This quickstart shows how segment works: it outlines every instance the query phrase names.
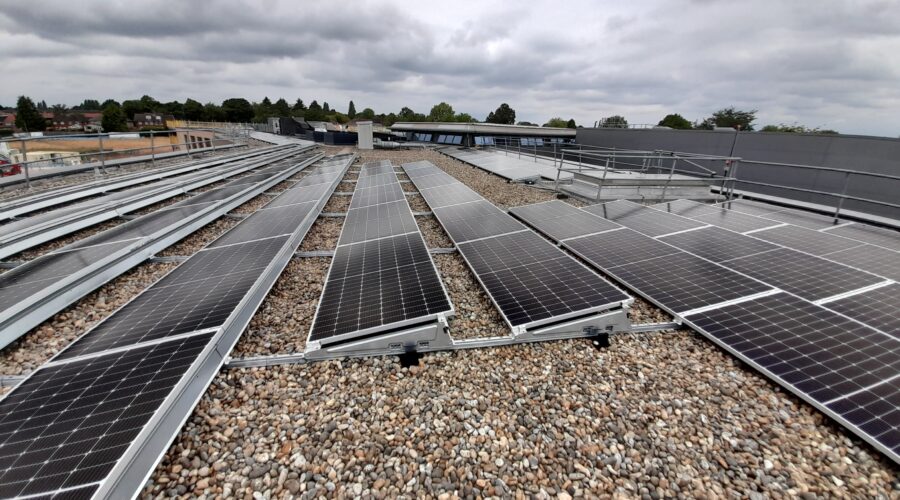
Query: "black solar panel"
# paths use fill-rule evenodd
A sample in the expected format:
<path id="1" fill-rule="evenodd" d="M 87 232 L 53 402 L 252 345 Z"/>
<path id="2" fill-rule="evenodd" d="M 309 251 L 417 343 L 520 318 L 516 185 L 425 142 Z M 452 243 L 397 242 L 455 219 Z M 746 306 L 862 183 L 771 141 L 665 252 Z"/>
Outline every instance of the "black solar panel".
<path id="1" fill-rule="evenodd" d="M 854 431 L 877 443 L 892 454 L 895 461 L 900 454 L 900 380 L 895 378 L 828 404 L 829 409 L 839 415 L 849 423 L 855 427 Z"/>
<path id="2" fill-rule="evenodd" d="M 361 175 L 357 181 L 357 189 L 364 189 L 384 185 L 396 183 L 397 181 L 396 175 L 392 172 L 388 173 L 367 176 Z"/>
<path id="3" fill-rule="evenodd" d="M 327 172 L 313 171 L 308 175 L 304 176 L 293 188 L 311 186 L 319 184 L 332 184 L 338 177 L 342 177 L 340 171 L 332 172 Z"/>
<path id="4" fill-rule="evenodd" d="M 460 181 L 442 171 L 437 173 L 433 173 L 430 175 L 420 177 L 412 178 L 415 182 L 416 187 L 420 190 L 457 183 Z"/>
<path id="5" fill-rule="evenodd" d="M 429 206 L 433 209 L 453 205 L 477 201 L 483 199 L 480 195 L 462 183 L 457 182 L 435 188 L 423 189 L 419 189 L 422 195 Z"/>
<path id="6" fill-rule="evenodd" d="M 900 251 L 900 231 L 857 223 L 855 223 L 828 230 L 827 233 L 833 234 L 850 238 L 891 249 Z"/>
<path id="7" fill-rule="evenodd" d="M 443 221 L 451 221 L 475 218 L 491 215 L 507 215 L 491 203 L 481 199 L 478 201 L 434 209 L 434 213 Z"/>
<path id="8" fill-rule="evenodd" d="M 625 228 L 600 234 L 567 240 L 563 245 L 600 268 L 607 268 L 681 252 L 677 249 L 630 229 Z"/>
<path id="9" fill-rule="evenodd" d="M 405 199 L 399 201 L 350 210 L 347 215 L 338 244 L 343 245 L 378 238 L 418 231 L 418 227 Z"/>
<path id="10" fill-rule="evenodd" d="M 654 237 L 679 231 L 703 227 L 705 224 L 649 208 L 639 204 L 620 200 L 613 202 L 587 207 L 582 210 L 611 220 L 646 235 Z"/>
<path id="11" fill-rule="evenodd" d="M 355 191 L 351 200 L 350 209 L 362 208 L 380 204 L 400 201 L 405 200 L 405 195 L 400 183 L 395 183 L 364 189 L 358 187 Z"/>
<path id="12" fill-rule="evenodd" d="M 269 238 L 274 236 L 290 234 L 311 214 L 316 204 L 315 200 L 305 203 L 273 208 L 266 208 L 257 211 L 245 219 L 245 223 L 237 226 L 211 244 L 209 248 L 213 248 L 240 243 L 244 243 L 260 239 Z"/>
<path id="13" fill-rule="evenodd" d="M 686 217 L 692 217 L 696 215 L 717 213 L 719 209 L 718 207 L 689 200 L 682 199 L 678 200 L 651 205 L 651 208 Z"/>
<path id="14" fill-rule="evenodd" d="M 761 239 L 793 249 L 820 256 L 833 252 L 845 250 L 862 245 L 864 243 L 823 232 L 817 231 L 797 226 L 782 226 L 753 233 L 753 237 Z"/>
<path id="15" fill-rule="evenodd" d="M 587 213 L 561 201 L 552 201 L 543 203 L 510 208 L 510 213 L 547 235 L 556 240 L 562 240 L 622 227 L 606 219 Z"/>
<path id="16" fill-rule="evenodd" d="M 361 172 L 360 177 L 367 177 L 384 174 L 394 174 L 394 170 L 389 160 L 380 162 L 370 162 L 363 165 Z"/>
<path id="17" fill-rule="evenodd" d="M 771 286 L 740 275 L 718 265 L 695 256 L 684 253 L 678 253 L 667 256 L 623 265 L 607 269 L 607 273 L 631 287 L 652 298 L 664 307 L 678 314 L 694 309 L 749 296 L 770 290 Z"/>
<path id="18" fill-rule="evenodd" d="M 335 253 L 328 280 L 343 279 L 351 276 L 404 266 L 410 264 L 430 261 L 429 253 L 418 232 L 404 235 L 367 241 L 356 244 L 339 246 Z"/>
<path id="19" fill-rule="evenodd" d="M 737 211 L 742 213 L 764 217 L 768 214 L 784 209 L 784 207 L 766 203 L 749 200 L 740 199 L 721 203 L 718 206 Z"/>
<path id="20" fill-rule="evenodd" d="M 421 161 L 419 162 L 415 162 L 403 164 L 402 167 L 410 179 L 412 179 L 429 175 L 440 172 L 440 169 L 429 162 L 425 161 Z"/>
<path id="21" fill-rule="evenodd" d="M 317 184 L 309 186 L 295 186 L 280 195 L 266 205 L 266 208 L 273 208 L 310 202 L 311 201 L 318 201 L 329 188 L 329 184 Z"/>
<path id="22" fill-rule="evenodd" d="M 862 246 L 838 252 L 827 254 L 822 257 L 831 260 L 875 274 L 893 280 L 900 281 L 900 252 L 895 251 L 880 247 L 867 244 Z"/>
<path id="23" fill-rule="evenodd" d="M 522 232 L 460 244 L 459 250 L 463 252 L 473 271 L 479 275 L 555 259 L 561 257 L 559 250 L 553 245 L 531 231 Z"/>
<path id="24" fill-rule="evenodd" d="M 742 273 L 746 274 L 777 287 L 796 294 L 803 298 L 813 301 L 822 299 L 868 286 L 884 280 L 880 277 L 813 256 L 788 249 L 780 248 L 773 251 L 732 260 L 728 262 L 728 267 Z"/>
<path id="25" fill-rule="evenodd" d="M 823 229 L 835 225 L 833 217 L 817 213 L 788 209 L 768 214 L 764 217 L 771 219 L 811 229 Z"/>
<path id="26" fill-rule="evenodd" d="M 211 338 L 210 333 L 72 362 L 45 366 L 0 401 L 0 496 L 5 498 L 24 495 L 51 494 L 60 489 L 84 486 L 104 479 L 167 397 Z M 89 493 L 93 489 L 87 488 L 81 493 Z"/>
<path id="27" fill-rule="evenodd" d="M 265 267 L 289 239 L 285 236 L 243 244 L 201 251 L 87 333 L 59 355 L 63 359 L 189 332 L 221 326 L 250 289 Z"/>
<path id="28" fill-rule="evenodd" d="M 687 252 L 715 261 L 720 262 L 780 248 L 775 245 L 717 227 L 710 227 L 663 237 L 659 239 Z"/>
<path id="29" fill-rule="evenodd" d="M 692 216 L 692 219 L 709 224 L 742 233 L 746 232 L 774 226 L 782 223 L 781 222 L 742 213 L 722 208 L 718 212 L 710 214 L 701 214 Z"/>
<path id="30" fill-rule="evenodd" d="M 773 375 L 778 382 L 820 403 L 826 403 L 895 376 L 900 370 L 900 344 L 897 340 L 811 303 L 785 293 L 780 293 L 689 316 L 687 320 L 699 329 Z"/>
<path id="31" fill-rule="evenodd" d="M 887 333 L 900 340 L 900 284 L 894 283 L 888 285 L 823 304 L 827 308 L 836 311 Z"/>
<path id="32" fill-rule="evenodd" d="M 506 214 L 496 214 L 459 220 L 445 221 L 439 218 L 440 221 L 446 231 L 456 244 L 477 239 L 518 231 L 527 230 L 523 225 Z"/>

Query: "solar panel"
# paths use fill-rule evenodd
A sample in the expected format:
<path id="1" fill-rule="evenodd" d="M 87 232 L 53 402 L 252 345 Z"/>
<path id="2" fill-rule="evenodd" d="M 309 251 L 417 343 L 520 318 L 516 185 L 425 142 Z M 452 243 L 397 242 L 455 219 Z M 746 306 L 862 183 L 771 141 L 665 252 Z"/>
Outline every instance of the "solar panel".
<path id="1" fill-rule="evenodd" d="M 771 219 L 811 229 L 822 229 L 835 225 L 833 216 L 824 215 L 816 213 L 797 210 L 786 209 L 768 214 L 764 217 Z"/>
<path id="2" fill-rule="evenodd" d="M 347 215 L 338 245 L 354 243 L 371 239 L 397 235 L 418 231 L 418 227 L 405 199 L 399 201 L 350 210 Z"/>
<path id="3" fill-rule="evenodd" d="M 433 188 L 425 189 L 421 189 L 420 192 L 425 199 L 428 205 L 433 209 L 453 205 L 481 200 L 481 196 L 460 182 L 457 182 Z"/>
<path id="4" fill-rule="evenodd" d="M 527 222 L 538 230 L 556 240 L 562 240 L 622 227 L 610 221 L 585 212 L 563 202 L 554 200 L 548 202 L 511 208 L 510 213 L 516 217 Z"/>
<path id="5" fill-rule="evenodd" d="M 305 186 L 301 186 L 298 184 L 277 197 L 266 205 L 266 208 L 274 208 L 305 203 L 312 201 L 318 201 L 329 188 L 329 184 L 320 184 Z"/>
<path id="6" fill-rule="evenodd" d="M 827 231 L 827 233 L 846 237 L 891 249 L 896 251 L 900 251 L 900 231 L 863 224 L 855 223 L 834 228 Z"/>
<path id="7" fill-rule="evenodd" d="M 104 480 L 210 340 L 212 334 L 203 334 L 66 363 L 58 363 L 42 368 L 0 402 L 0 496 L 7 497 L 53 493 L 60 489 L 84 487 L 83 493 L 91 493 L 96 486 L 92 484 Z"/>
<path id="8" fill-rule="evenodd" d="M 713 214 L 719 211 L 718 207 L 689 200 L 683 199 L 651 205 L 651 208 L 670 213 L 690 218 L 696 215 L 709 214 Z"/>
<path id="9" fill-rule="evenodd" d="M 675 232 L 698 228 L 706 225 L 689 219 L 655 210 L 636 203 L 620 200 L 603 204 L 590 206 L 582 209 L 587 212 L 608 219 L 646 235 L 654 237 Z"/>
<path id="10" fill-rule="evenodd" d="M 660 240 L 685 251 L 717 262 L 721 262 L 779 248 L 776 245 L 717 227 L 709 227 L 694 231 L 661 237 Z"/>
<path id="11" fill-rule="evenodd" d="M 383 174 L 394 174 L 394 170 L 390 161 L 386 160 L 383 160 L 378 162 L 370 162 L 363 165 L 361 172 L 360 177 L 366 177 Z"/>
<path id="12" fill-rule="evenodd" d="M 417 162 L 412 162 L 403 164 L 402 167 L 404 171 L 410 179 L 421 177 L 435 173 L 442 172 L 440 169 L 429 162 L 425 161 L 421 161 Z"/>
<path id="13" fill-rule="evenodd" d="M 604 233 L 566 240 L 564 246 L 583 258 L 603 269 L 616 266 L 679 253 L 679 250 L 628 228 Z"/>
<path id="14" fill-rule="evenodd" d="M 378 186 L 396 183 L 397 181 L 396 175 L 392 171 L 389 173 L 385 173 L 365 176 L 361 175 L 357 181 L 357 189 L 363 189 L 370 188 Z"/>
<path id="15" fill-rule="evenodd" d="M 889 334 L 900 340 L 900 284 L 893 283 L 888 285 L 823 304 L 823 306 L 843 314 Z"/>
<path id="16" fill-rule="evenodd" d="M 465 252 L 466 258 L 474 272 L 479 275 L 555 259 L 561 257 L 560 252 L 553 246 L 531 231 L 525 231 L 516 233 L 460 244 L 460 251 Z"/>
<path id="17" fill-rule="evenodd" d="M 743 213 L 765 217 L 768 214 L 784 209 L 784 207 L 766 203 L 743 199 L 729 201 L 723 202 L 717 205 L 719 206 Z"/>
<path id="18" fill-rule="evenodd" d="M 709 214 L 700 214 L 691 217 L 695 220 L 741 233 L 775 226 L 781 224 L 782 222 L 746 214 L 722 208 L 715 213 Z"/>
<path id="19" fill-rule="evenodd" d="M 822 299 L 868 286 L 884 280 L 880 277 L 813 256 L 785 248 L 780 248 L 772 251 L 740 258 L 729 261 L 728 267 L 795 294 L 803 298 L 813 301 Z"/>
<path id="20" fill-rule="evenodd" d="M 704 259 L 685 253 L 676 253 L 671 255 L 608 268 L 607 273 L 629 286 L 650 297 L 663 307 L 676 314 L 680 314 L 691 310 L 745 297 L 771 290 L 771 286 L 738 274 Z"/>
<path id="21" fill-rule="evenodd" d="M 439 172 L 413 179 L 415 184 L 418 189 L 421 190 L 458 183 L 459 181 L 453 177 L 443 172 Z"/>
<path id="22" fill-rule="evenodd" d="M 822 257 L 824 258 L 854 267 L 890 279 L 900 281 L 900 252 L 893 251 L 882 247 L 867 244 L 862 246 L 838 252 L 831 253 Z"/>
<path id="23" fill-rule="evenodd" d="M 201 251 L 77 340 L 58 356 L 63 360 L 85 354 L 205 329 L 218 327 L 222 325 L 272 259 L 282 248 L 288 236 Z"/>
<path id="24" fill-rule="evenodd" d="M 433 211 L 452 240 L 457 244 L 467 241 L 509 233 L 517 231 L 526 230 L 525 226 L 520 223 L 488 202 L 483 200 L 474 202 L 433 209 Z"/>
<path id="25" fill-rule="evenodd" d="M 761 239 L 790 248 L 819 256 L 860 246 L 861 242 L 834 235 L 797 226 L 782 226 L 753 233 L 753 237 Z"/>
<path id="26" fill-rule="evenodd" d="M 886 451 L 896 462 L 900 456 L 900 416 L 900 380 L 896 378 L 884 382 L 828 404 L 828 409 L 834 412 L 855 428 L 853 430 Z"/>
<path id="27" fill-rule="evenodd" d="M 361 189 L 357 187 L 351 200 L 350 209 L 362 208 L 375 205 L 405 200 L 405 195 L 403 190 L 399 183 L 393 183 L 391 184 L 383 185 L 370 188 Z"/>

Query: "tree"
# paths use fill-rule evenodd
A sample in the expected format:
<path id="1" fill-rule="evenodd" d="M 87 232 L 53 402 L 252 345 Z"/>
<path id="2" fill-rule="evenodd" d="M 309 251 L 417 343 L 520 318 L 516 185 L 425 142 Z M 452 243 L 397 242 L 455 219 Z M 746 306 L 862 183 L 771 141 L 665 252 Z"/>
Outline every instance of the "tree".
<path id="1" fill-rule="evenodd" d="M 199 102 L 195 100 L 188 98 L 185 102 L 183 106 L 184 114 L 184 118 L 188 120 L 195 121 L 200 121 L 204 119 L 204 109 L 203 105 Z"/>
<path id="2" fill-rule="evenodd" d="M 572 129 L 573 129 L 577 128 L 576 123 L 574 120 L 575 119 L 569 119 L 567 122 L 566 127 Z"/>
<path id="3" fill-rule="evenodd" d="M 839 132 L 829 129 L 821 129 L 817 127 L 813 128 L 809 128 L 803 125 L 796 124 L 788 125 L 783 123 L 778 125 L 767 125 L 760 129 L 761 132 L 799 133 L 830 135 L 835 135 Z"/>
<path id="4" fill-rule="evenodd" d="M 516 125 L 523 126 L 539 126 L 538 124 L 527 121 L 519 121 L 521 122 L 517 122 Z"/>
<path id="5" fill-rule="evenodd" d="M 307 109 L 302 99 L 298 98 L 292 108 L 292 111 L 296 112 L 300 111 L 304 111 Z"/>
<path id="6" fill-rule="evenodd" d="M 72 109 L 75 110 L 93 111 L 102 109 L 100 102 L 98 100 L 90 99 L 85 99 L 82 103 L 73 107 Z"/>
<path id="7" fill-rule="evenodd" d="M 681 115 L 676 113 L 672 113 L 665 116 L 658 124 L 659 126 L 663 126 L 675 129 L 692 129 L 692 123 L 686 119 Z"/>
<path id="8" fill-rule="evenodd" d="M 349 103 L 348 111 L 347 115 L 350 119 L 354 119 L 356 115 L 356 109 L 354 104 L 352 100 Z"/>
<path id="9" fill-rule="evenodd" d="M 466 113 L 458 113 L 454 118 L 455 122 L 469 123 L 473 123 L 477 121 L 470 115 L 471 114 Z"/>
<path id="10" fill-rule="evenodd" d="M 216 122 L 223 122 L 227 120 L 227 116 L 224 111 L 222 107 L 217 105 L 213 103 L 208 103 L 203 106 L 203 120 L 207 121 Z"/>
<path id="11" fill-rule="evenodd" d="M 253 107 L 250 102 L 243 98 L 230 98 L 222 102 L 222 109 L 225 119 L 230 122 L 248 122 L 252 120 L 254 115 Z"/>
<path id="12" fill-rule="evenodd" d="M 103 109 L 101 123 L 102 127 L 105 132 L 119 132 L 127 130 L 127 119 L 122 109 L 118 104 L 113 103 L 108 105 Z"/>
<path id="13" fill-rule="evenodd" d="M 36 106 L 39 111 L 46 111 L 48 110 L 48 106 L 46 103 L 46 101 L 42 100 Z"/>
<path id="14" fill-rule="evenodd" d="M 116 104 L 114 105 L 120 106 L 120 104 L 118 101 L 111 99 L 107 99 L 100 105 L 99 109 L 101 110 L 111 104 Z"/>
<path id="15" fill-rule="evenodd" d="M 325 112 L 315 99 L 314 99 L 306 111 L 304 116 L 307 121 L 321 121 L 325 119 Z"/>
<path id="16" fill-rule="evenodd" d="M 542 126 L 544 127 L 563 128 L 567 128 L 567 121 L 559 117 L 554 117 L 549 120 Z"/>
<path id="17" fill-rule="evenodd" d="M 375 114 L 374 110 L 371 108 L 365 108 L 357 115 L 360 117 L 367 120 L 374 120 L 376 115 Z"/>
<path id="18" fill-rule="evenodd" d="M 287 117 L 291 115 L 291 109 L 288 103 L 284 98 L 279 98 L 272 106 L 273 111 L 275 116 L 282 117 Z"/>
<path id="19" fill-rule="evenodd" d="M 327 102 L 323 102 L 323 107 L 322 105 L 323 111 L 327 114 L 329 113 L 333 110 L 331 110 L 329 105 Z"/>
<path id="20" fill-rule="evenodd" d="M 393 112 L 386 115 L 383 119 L 382 124 L 387 127 L 391 126 L 398 121 L 398 116 L 394 113 Z"/>
<path id="21" fill-rule="evenodd" d="M 173 115 L 177 119 L 184 119 L 184 105 L 177 101 L 171 101 L 161 105 L 157 110 L 165 113 Z"/>
<path id="22" fill-rule="evenodd" d="M 28 132 L 38 131 L 42 131 L 46 129 L 46 121 L 43 117 L 32 99 L 25 96 L 20 96 L 17 101 L 16 112 L 15 126 Z"/>
<path id="23" fill-rule="evenodd" d="M 161 110 L 164 106 L 160 102 L 148 95 L 143 95 L 140 100 L 140 101 L 145 108 L 140 111 L 151 112 L 156 112 Z"/>
<path id="24" fill-rule="evenodd" d="M 445 102 L 438 103 L 432 107 L 427 120 L 434 122 L 453 122 L 455 114 L 452 106 Z"/>
<path id="25" fill-rule="evenodd" d="M 335 111 L 334 110 L 333 120 L 339 124 L 345 124 L 349 122 L 350 120 L 348 116 L 342 113 Z"/>
<path id="26" fill-rule="evenodd" d="M 704 121 L 699 128 L 711 129 L 713 127 L 730 127 L 738 130 L 749 131 L 754 130 L 752 123 L 756 119 L 755 115 L 757 110 L 744 111 L 735 109 L 733 106 L 715 112 L 712 116 Z"/>
<path id="27" fill-rule="evenodd" d="M 406 122 L 421 122 L 426 120 L 427 118 L 425 115 L 418 113 L 407 107 L 403 107 L 397 116 L 397 121 Z"/>
<path id="28" fill-rule="evenodd" d="M 619 115 L 614 115 L 609 117 L 601 119 L 600 126 L 602 128 L 628 128 L 628 122 L 623 116 Z"/>
<path id="29" fill-rule="evenodd" d="M 140 100 L 126 100 L 122 102 L 121 109 L 124 114 L 131 120 L 135 114 L 142 113 L 146 113 L 152 110 L 148 107 L 147 107 L 145 103 Z"/>
<path id="30" fill-rule="evenodd" d="M 489 113 L 485 121 L 488 123 L 505 124 L 515 124 L 516 112 L 507 103 L 503 103 L 494 111 Z"/>
<path id="31" fill-rule="evenodd" d="M 68 112 L 69 108 L 64 104 L 55 104 L 50 107 L 50 111 L 54 114 L 54 116 L 58 115 L 62 115 Z"/>

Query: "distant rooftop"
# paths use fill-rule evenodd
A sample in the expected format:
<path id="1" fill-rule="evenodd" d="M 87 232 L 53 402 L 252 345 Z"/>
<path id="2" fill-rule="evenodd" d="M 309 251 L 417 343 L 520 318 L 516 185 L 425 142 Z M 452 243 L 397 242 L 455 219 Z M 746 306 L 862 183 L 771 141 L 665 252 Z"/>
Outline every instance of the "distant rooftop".
<path id="1" fill-rule="evenodd" d="M 548 127 L 479 123 L 435 122 L 396 122 L 391 127 L 391 131 L 424 132 L 438 132 L 472 134 L 526 136 L 557 137 L 574 138 L 576 134 L 576 129 Z"/>

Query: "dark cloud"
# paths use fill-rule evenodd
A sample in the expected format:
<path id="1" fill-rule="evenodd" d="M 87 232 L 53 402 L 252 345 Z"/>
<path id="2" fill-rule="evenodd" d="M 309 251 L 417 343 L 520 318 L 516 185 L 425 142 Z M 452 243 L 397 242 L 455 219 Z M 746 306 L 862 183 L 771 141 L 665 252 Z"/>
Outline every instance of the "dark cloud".
<path id="1" fill-rule="evenodd" d="M 128 98 L 149 94 L 163 100 L 193 98 L 211 102 L 234 96 L 320 100 L 342 109 L 351 98 L 360 107 L 393 112 L 406 105 L 423 112 L 442 99 L 481 119 L 503 100 L 513 105 L 521 119 L 542 122 L 552 116 L 572 117 L 587 125 L 604 116 L 623 113 L 632 123 L 653 123 L 671 111 L 697 120 L 728 104 L 758 110 L 761 123 L 796 122 L 854 132 L 897 136 L 900 130 L 896 107 L 900 100 L 900 13 L 894 1 L 775 2 L 701 1 L 595 5 L 589 1 L 510 3 L 465 1 L 439 4 L 427 2 L 313 2 L 219 0 L 199 3 L 170 0 L 120 1 L 56 1 L 0 3 L 0 63 L 5 69 L 0 101 L 7 104 L 23 93 L 46 101 L 74 104 L 85 98 Z"/>

